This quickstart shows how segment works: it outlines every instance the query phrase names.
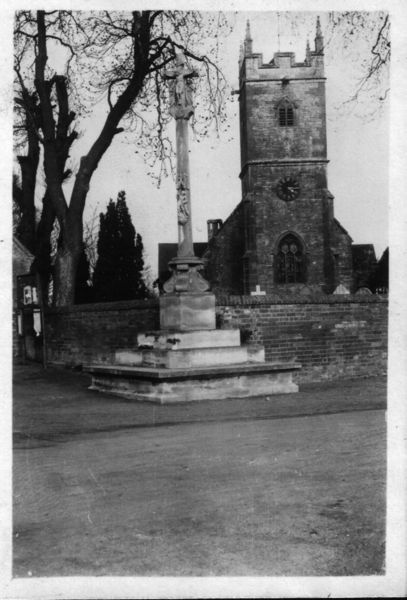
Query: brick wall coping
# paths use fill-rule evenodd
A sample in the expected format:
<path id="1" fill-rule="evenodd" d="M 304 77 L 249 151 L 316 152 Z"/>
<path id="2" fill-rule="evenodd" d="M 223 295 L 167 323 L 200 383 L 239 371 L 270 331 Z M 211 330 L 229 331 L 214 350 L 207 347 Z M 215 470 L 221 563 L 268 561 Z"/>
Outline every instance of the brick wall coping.
<path id="1" fill-rule="evenodd" d="M 315 304 L 388 304 L 388 295 L 359 295 L 355 294 L 343 295 L 335 295 L 315 294 L 308 296 L 301 296 L 297 295 L 282 297 L 270 294 L 262 296 L 237 296 L 220 296 L 216 298 L 216 306 L 246 306 L 269 305 Z"/>
<path id="2" fill-rule="evenodd" d="M 45 314 L 58 314 L 65 313 L 111 311 L 121 311 L 133 309 L 149 309 L 158 307 L 158 298 L 150 298 L 152 299 L 138 300 L 134 300 L 111 302 L 90 303 L 84 304 L 80 304 L 58 307 L 49 307 L 45 309 Z"/>
<path id="3" fill-rule="evenodd" d="M 388 304 L 388 295 L 357 295 L 353 294 L 345 295 L 319 295 L 301 296 L 295 295 L 282 298 L 282 297 L 270 294 L 271 295 L 257 296 L 240 295 L 232 296 L 222 296 L 216 297 L 216 306 L 245 306 L 268 305 L 316 304 L 364 304 L 377 303 Z M 158 308 L 159 304 L 158 298 L 150 299 L 80 304 L 58 307 L 49 307 L 45 309 L 45 314 L 57 314 L 81 312 L 98 312 L 111 311 L 138 310 Z"/>

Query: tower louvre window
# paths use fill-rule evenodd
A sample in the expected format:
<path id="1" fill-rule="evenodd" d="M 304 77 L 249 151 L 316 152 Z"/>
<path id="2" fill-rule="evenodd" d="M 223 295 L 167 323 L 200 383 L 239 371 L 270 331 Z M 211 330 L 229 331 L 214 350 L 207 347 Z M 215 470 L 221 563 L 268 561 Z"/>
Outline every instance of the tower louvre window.
<path id="1" fill-rule="evenodd" d="M 294 124 L 294 112 L 293 107 L 289 104 L 288 103 L 281 106 L 279 108 L 279 125 L 282 126 L 293 126 Z"/>
<path id="2" fill-rule="evenodd" d="M 283 237 L 278 246 L 278 250 L 276 259 L 276 274 L 275 272 L 276 283 L 280 284 L 299 283 L 305 283 L 306 279 L 305 266 L 305 257 L 302 243 L 301 242 L 298 237 L 293 234 L 288 234 Z"/>

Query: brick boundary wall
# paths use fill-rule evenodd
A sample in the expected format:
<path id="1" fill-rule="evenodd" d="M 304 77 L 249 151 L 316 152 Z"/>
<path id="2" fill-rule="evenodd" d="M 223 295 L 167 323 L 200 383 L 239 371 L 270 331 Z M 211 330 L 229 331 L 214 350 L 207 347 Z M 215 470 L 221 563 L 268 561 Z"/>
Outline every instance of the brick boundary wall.
<path id="1" fill-rule="evenodd" d="M 158 300 L 150 299 L 104 303 L 97 303 L 47 309 L 44 316 L 45 326 L 45 339 L 47 359 L 48 364 L 59 364 L 67 366 L 75 366 L 87 363 L 112 363 L 114 356 L 115 350 L 135 347 L 137 333 L 159 329 L 159 319 Z"/>
<path id="2" fill-rule="evenodd" d="M 341 296 L 323 296 L 310 298 L 299 296 L 289 300 L 267 296 L 239 296 L 217 299 L 217 318 L 220 327 L 240 327 L 243 340 L 264 343 L 267 361 L 290 361 L 294 360 L 302 365 L 302 369 L 293 378 L 298 382 L 322 381 L 351 377 L 380 375 L 387 372 L 387 351 L 388 297 L 351 295 Z"/>
<path id="3" fill-rule="evenodd" d="M 386 297 L 376 296 L 322 296 L 313 298 L 297 296 L 290 300 L 266 296 L 234 296 L 218 298 L 216 307 L 218 326 L 224 328 L 241 328 L 243 342 L 264 343 L 267 361 L 286 361 L 295 360 L 302 364 L 302 370 L 296 374 L 296 382 L 330 380 L 348 377 L 373 376 L 385 373 L 387 368 L 387 335 L 388 301 Z M 108 363 L 113 360 L 115 349 L 134 348 L 137 332 L 158 330 L 159 326 L 158 300 L 151 300 L 81 305 L 46 310 L 45 317 L 47 359 L 49 363 L 73 366 L 89 363 Z"/>

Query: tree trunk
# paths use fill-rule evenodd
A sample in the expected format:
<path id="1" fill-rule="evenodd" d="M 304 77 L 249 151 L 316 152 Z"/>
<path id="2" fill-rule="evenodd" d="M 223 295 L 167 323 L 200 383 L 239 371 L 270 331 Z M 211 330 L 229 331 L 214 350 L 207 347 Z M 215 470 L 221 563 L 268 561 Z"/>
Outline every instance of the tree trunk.
<path id="1" fill-rule="evenodd" d="M 59 246 L 55 262 L 53 274 L 53 281 L 54 287 L 53 302 L 54 306 L 62 306 L 74 304 L 75 298 L 76 274 L 83 243 L 82 241 L 83 235 L 82 215 L 68 214 L 66 219 L 61 226 L 60 238 L 58 244 Z"/>
<path id="2" fill-rule="evenodd" d="M 25 126 L 27 134 L 27 155 L 17 157 L 20 166 L 21 174 L 21 187 L 22 191 L 20 208 L 22 213 L 22 218 L 18 230 L 20 241 L 32 252 L 34 252 L 35 244 L 35 192 L 37 172 L 40 155 L 40 147 L 34 124 L 38 118 L 38 108 L 35 94 L 30 94 L 24 89 L 20 100 L 25 112 Z"/>
<path id="3" fill-rule="evenodd" d="M 38 273 L 40 281 L 42 297 L 45 304 L 48 304 L 48 290 L 51 273 L 51 260 L 50 256 L 51 250 L 51 235 L 55 220 L 55 212 L 48 192 L 46 192 L 43 199 L 43 207 L 40 220 L 37 228 L 35 250 L 35 259 L 33 264 L 31 270 Z"/>
<path id="4" fill-rule="evenodd" d="M 53 302 L 54 306 L 62 306 L 74 304 L 75 298 L 76 278 L 76 274 L 80 256 L 82 243 L 82 223 L 69 227 L 69 232 L 65 231 L 65 233 L 61 232 L 62 238 L 62 242 L 57 252 L 53 273 L 53 279 L 54 289 Z"/>
<path id="5" fill-rule="evenodd" d="M 75 286 L 76 272 L 79 256 L 76 256 L 72 250 L 66 248 L 58 251 L 54 268 L 54 297 L 53 301 L 55 306 L 62 306 L 74 304 L 75 294 Z"/>
<path id="6" fill-rule="evenodd" d="M 19 156 L 18 159 L 21 171 L 21 181 L 22 193 L 21 198 L 22 202 L 21 205 L 22 217 L 21 222 L 18 228 L 19 239 L 27 249 L 34 253 L 35 239 L 35 209 L 34 198 L 36 181 L 36 177 L 39 158 L 39 147 L 37 152 L 32 152 L 27 156 Z"/>

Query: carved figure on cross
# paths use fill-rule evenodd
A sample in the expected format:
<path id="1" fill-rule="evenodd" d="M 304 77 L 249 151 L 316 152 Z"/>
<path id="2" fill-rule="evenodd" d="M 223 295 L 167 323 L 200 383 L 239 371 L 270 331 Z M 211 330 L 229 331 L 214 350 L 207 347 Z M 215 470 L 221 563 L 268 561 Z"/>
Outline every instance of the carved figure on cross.
<path id="1" fill-rule="evenodd" d="M 171 80 L 171 84 L 172 101 L 170 109 L 170 114 L 175 118 L 184 118 L 188 119 L 193 114 L 192 97 L 191 90 L 189 86 L 189 79 L 199 76 L 196 71 L 188 69 L 186 65 L 186 60 L 183 52 L 178 52 L 175 57 L 176 66 L 175 69 L 165 71 L 164 78 Z"/>

